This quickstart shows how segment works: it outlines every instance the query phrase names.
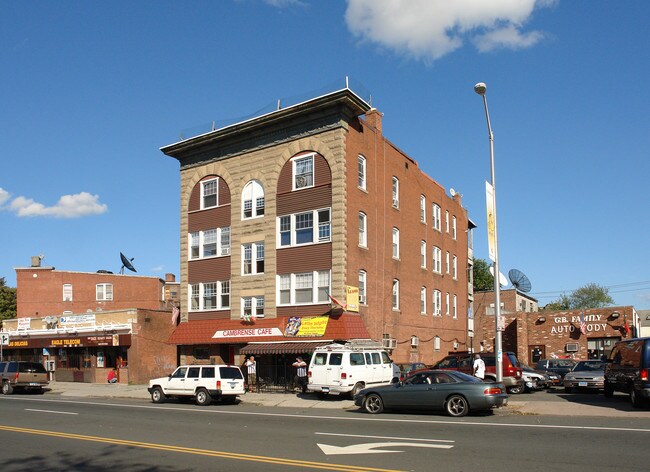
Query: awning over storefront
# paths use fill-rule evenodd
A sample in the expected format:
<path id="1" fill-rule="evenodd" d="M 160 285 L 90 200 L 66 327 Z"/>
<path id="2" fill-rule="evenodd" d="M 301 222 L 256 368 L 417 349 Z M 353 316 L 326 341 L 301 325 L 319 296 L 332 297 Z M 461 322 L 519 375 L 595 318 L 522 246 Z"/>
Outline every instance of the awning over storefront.
<path id="1" fill-rule="evenodd" d="M 240 354 L 252 355 L 273 354 L 290 354 L 313 353 L 316 348 L 332 343 L 329 341 L 324 341 L 322 342 L 290 342 L 268 343 L 251 343 L 241 349 Z"/>
<path id="2" fill-rule="evenodd" d="M 180 323 L 170 337 L 169 342 L 178 345 L 223 344 L 272 343 L 280 342 L 339 341 L 353 339 L 370 339 L 369 334 L 359 314 L 346 312 L 336 315 L 304 316 L 287 316 L 265 319 L 259 319 L 253 322 L 246 322 L 242 320 L 199 320 Z"/>

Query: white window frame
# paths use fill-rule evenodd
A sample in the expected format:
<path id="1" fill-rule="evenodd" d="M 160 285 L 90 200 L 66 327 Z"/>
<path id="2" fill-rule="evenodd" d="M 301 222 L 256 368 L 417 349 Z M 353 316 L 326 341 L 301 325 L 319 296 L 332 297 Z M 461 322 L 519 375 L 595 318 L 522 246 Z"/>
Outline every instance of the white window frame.
<path id="1" fill-rule="evenodd" d="M 367 215 L 363 212 L 359 212 L 359 246 L 366 248 L 368 247 L 367 240 L 368 240 L 367 233 Z"/>
<path id="2" fill-rule="evenodd" d="M 436 335 L 434 338 L 434 351 L 440 351 L 441 345 L 440 341 L 440 337 Z"/>
<path id="3" fill-rule="evenodd" d="M 309 188 L 313 188 L 315 184 L 315 175 L 314 171 L 315 159 L 314 160 L 315 154 L 311 153 L 294 157 L 292 160 L 292 190 L 294 191 Z M 310 167 L 311 169 L 298 175 L 297 173 L 299 164 L 303 161 L 311 161 Z"/>
<path id="4" fill-rule="evenodd" d="M 420 222 L 426 224 L 426 199 L 425 195 L 422 194 L 420 197 Z"/>
<path id="5" fill-rule="evenodd" d="M 214 208 L 219 206 L 219 177 L 210 179 L 200 182 L 201 186 L 200 188 L 201 192 L 200 199 L 200 209 L 205 209 Z M 207 197 L 215 194 L 215 204 L 213 205 L 206 206 L 205 201 Z M 214 193 L 206 193 L 206 187 L 215 185 Z"/>
<path id="6" fill-rule="evenodd" d="M 331 207 L 297 213 L 278 216 L 276 220 L 276 229 L 277 247 L 282 248 L 318 244 L 331 242 L 332 217 Z M 301 228 L 296 227 L 301 223 L 300 216 L 311 214 L 312 241 L 298 243 L 298 232 L 308 228 L 309 227 Z M 282 244 L 282 237 L 284 233 L 289 233 L 289 244 Z M 283 223 L 288 221 L 288 227 L 283 228 Z M 326 217 L 322 223 L 320 220 L 321 216 Z"/>
<path id="7" fill-rule="evenodd" d="M 255 275 L 264 273 L 265 255 L 264 241 L 259 241 L 257 242 L 242 244 L 241 249 L 241 255 L 242 263 L 241 272 L 242 276 Z"/>
<path id="8" fill-rule="evenodd" d="M 450 232 L 449 217 L 449 211 L 445 211 L 445 221 L 446 233 L 448 233 Z"/>
<path id="9" fill-rule="evenodd" d="M 457 295 L 454 294 L 452 300 L 453 304 L 452 305 L 452 315 L 454 319 L 457 319 Z"/>
<path id="10" fill-rule="evenodd" d="M 450 254 L 447 250 L 445 258 L 446 266 L 446 274 L 450 274 Z"/>
<path id="11" fill-rule="evenodd" d="M 190 312 L 209 311 L 216 311 L 228 309 L 230 308 L 230 280 L 225 281 L 203 282 L 196 284 L 188 284 L 188 306 Z M 205 308 L 205 301 L 206 287 L 213 285 L 215 288 L 215 295 L 216 299 L 214 308 Z M 225 302 L 227 296 L 227 303 L 223 303 Z"/>
<path id="12" fill-rule="evenodd" d="M 365 157 L 359 154 L 358 159 L 358 188 L 363 189 L 361 190 L 366 190 L 367 186 L 366 171 L 367 161 Z"/>
<path id="13" fill-rule="evenodd" d="M 265 195 L 263 186 L 259 180 L 250 180 L 244 187 L 242 194 L 242 200 L 241 216 L 242 220 L 249 219 L 259 218 L 264 216 L 265 208 Z M 246 207 L 250 207 L 250 214 L 246 216 Z"/>
<path id="14" fill-rule="evenodd" d="M 427 290 L 425 286 L 421 287 L 420 300 L 420 313 L 422 314 L 426 314 L 426 306 Z"/>
<path id="15" fill-rule="evenodd" d="M 435 316 L 441 316 L 441 291 L 434 288 L 432 298 L 433 309 L 432 314 Z"/>
<path id="16" fill-rule="evenodd" d="M 393 259 L 400 259 L 400 233 L 398 228 L 394 227 L 393 226 L 392 233 L 392 255 Z"/>
<path id="17" fill-rule="evenodd" d="M 109 283 L 101 283 L 96 285 L 96 301 L 114 301 L 113 284 Z"/>
<path id="18" fill-rule="evenodd" d="M 243 297 L 241 299 L 241 317 L 243 318 L 247 315 L 249 315 L 262 318 L 266 315 L 264 314 L 265 308 L 265 300 L 264 296 L 258 295 L 259 296 Z"/>
<path id="19" fill-rule="evenodd" d="M 399 179 L 393 175 L 392 180 L 392 204 L 393 208 L 399 209 L 400 207 L 399 185 Z"/>
<path id="20" fill-rule="evenodd" d="M 432 268 L 433 272 L 440 274 L 442 273 L 442 251 L 440 247 L 434 246 L 432 250 L 432 262 L 433 266 Z"/>
<path id="21" fill-rule="evenodd" d="M 422 240 L 421 243 L 420 251 L 421 259 L 421 268 L 427 269 L 426 268 L 427 252 L 426 245 L 426 241 Z"/>
<path id="22" fill-rule="evenodd" d="M 229 256 L 231 251 L 230 227 L 226 227 L 222 228 L 213 228 L 206 230 L 188 233 L 188 261 L 213 258 L 219 257 Z M 207 236 L 216 230 L 216 255 L 205 255 L 204 250 L 205 249 Z M 196 247 L 196 257 L 193 252 Z"/>
<path id="23" fill-rule="evenodd" d="M 452 276 L 454 280 L 457 280 L 458 270 L 457 257 L 458 256 L 454 255 L 452 257 Z"/>
<path id="24" fill-rule="evenodd" d="M 367 306 L 367 272 L 364 270 L 359 270 L 358 278 L 359 292 L 359 303 Z"/>
<path id="25" fill-rule="evenodd" d="M 452 239 L 455 240 L 457 239 L 457 218 L 454 216 L 452 216 Z"/>
<path id="26" fill-rule="evenodd" d="M 434 203 L 432 205 L 432 212 L 433 228 L 438 231 L 441 231 L 441 208 L 438 204 Z"/>
<path id="27" fill-rule="evenodd" d="M 72 302 L 73 300 L 73 285 L 68 283 L 64 284 L 63 284 L 62 290 L 63 300 L 65 302 Z"/>
<path id="28" fill-rule="evenodd" d="M 392 310 L 397 311 L 399 311 L 400 307 L 400 283 L 398 279 L 393 279 L 392 284 Z"/>
<path id="29" fill-rule="evenodd" d="M 450 293 L 448 292 L 446 292 L 445 302 L 446 312 L 445 311 L 446 316 L 449 316 L 450 314 Z"/>
<path id="30" fill-rule="evenodd" d="M 328 270 L 324 271 L 317 271 L 276 275 L 276 298 L 278 306 L 309 305 L 315 305 L 324 304 L 329 302 L 328 294 L 331 293 L 331 271 Z M 303 290 L 306 294 L 306 287 L 299 287 L 300 282 L 306 279 L 307 275 L 311 276 L 311 302 L 297 302 L 296 297 L 297 291 Z M 281 291 L 289 291 L 289 303 L 281 301 Z"/>

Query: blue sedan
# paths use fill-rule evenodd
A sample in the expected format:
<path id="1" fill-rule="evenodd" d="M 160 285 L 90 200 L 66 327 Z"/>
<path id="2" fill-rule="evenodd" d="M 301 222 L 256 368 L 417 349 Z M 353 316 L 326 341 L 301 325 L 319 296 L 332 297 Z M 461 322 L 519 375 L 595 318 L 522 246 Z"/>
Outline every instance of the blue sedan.
<path id="1" fill-rule="evenodd" d="M 355 404 L 371 414 L 377 414 L 387 409 L 404 410 L 408 409 L 445 411 L 451 417 L 461 417 L 466 415 L 471 411 L 489 410 L 507 405 L 508 396 L 505 386 L 501 383 L 485 381 L 461 372 L 444 370 L 420 370 L 398 383 L 384 386 L 364 388 L 354 398 Z"/>

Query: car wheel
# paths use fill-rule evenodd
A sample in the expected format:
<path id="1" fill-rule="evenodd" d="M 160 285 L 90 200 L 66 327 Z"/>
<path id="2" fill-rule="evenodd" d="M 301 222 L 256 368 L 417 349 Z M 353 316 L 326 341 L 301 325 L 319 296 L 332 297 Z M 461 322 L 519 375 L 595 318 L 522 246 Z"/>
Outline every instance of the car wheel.
<path id="1" fill-rule="evenodd" d="M 461 417 L 467 415 L 469 411 L 469 405 L 467 401 L 463 396 L 459 395 L 451 395 L 445 404 L 445 409 L 448 415 L 454 417 Z"/>
<path id="2" fill-rule="evenodd" d="M 605 381 L 604 388 L 604 393 L 605 397 L 610 398 L 612 398 L 614 394 L 614 390 L 612 386 L 606 382 Z"/>
<path id="3" fill-rule="evenodd" d="M 365 399 L 363 404 L 365 410 L 369 413 L 374 414 L 378 414 L 384 411 L 383 401 L 379 394 L 371 393 Z"/>
<path id="4" fill-rule="evenodd" d="M 205 406 L 210 404 L 212 400 L 212 399 L 207 390 L 203 389 L 199 389 L 196 393 L 196 397 L 195 400 L 197 405 L 201 406 Z"/>
<path id="5" fill-rule="evenodd" d="M 351 393 L 352 400 L 365 386 L 362 382 L 361 382 L 357 382 L 354 386 L 350 393 Z"/>
<path id="6" fill-rule="evenodd" d="M 525 384 L 521 384 L 523 385 L 518 385 L 507 389 L 508 393 L 513 394 L 519 394 L 523 392 L 525 388 Z"/>
<path id="7" fill-rule="evenodd" d="M 572 393 L 572 389 L 573 391 L 572 387 L 565 387 L 564 389 L 565 393 Z"/>
<path id="8" fill-rule="evenodd" d="M 3 395 L 9 395 L 13 393 L 13 387 L 8 383 L 10 382 L 4 382 L 2 385 L 2 391 Z"/>
<path id="9" fill-rule="evenodd" d="M 165 401 L 166 400 L 166 396 L 163 391 L 160 387 L 156 387 L 152 390 L 151 394 L 151 398 L 153 403 L 161 403 Z"/>
<path id="10" fill-rule="evenodd" d="M 633 385 L 631 386 L 630 387 L 630 393 L 629 393 L 632 406 L 636 408 L 641 408 L 643 405 L 643 400 L 642 398 L 636 390 Z"/>

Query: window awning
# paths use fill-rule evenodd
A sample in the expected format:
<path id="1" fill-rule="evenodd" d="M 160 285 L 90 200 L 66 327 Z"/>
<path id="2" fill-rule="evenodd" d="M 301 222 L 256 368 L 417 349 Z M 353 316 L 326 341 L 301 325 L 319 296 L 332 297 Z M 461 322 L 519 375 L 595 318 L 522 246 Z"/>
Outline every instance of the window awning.
<path id="1" fill-rule="evenodd" d="M 332 341 L 320 341 L 316 342 L 303 342 L 257 343 L 249 344 L 240 349 L 240 354 L 252 355 L 273 354 L 292 354 L 313 353 L 316 348 L 327 345 L 332 343 Z"/>

